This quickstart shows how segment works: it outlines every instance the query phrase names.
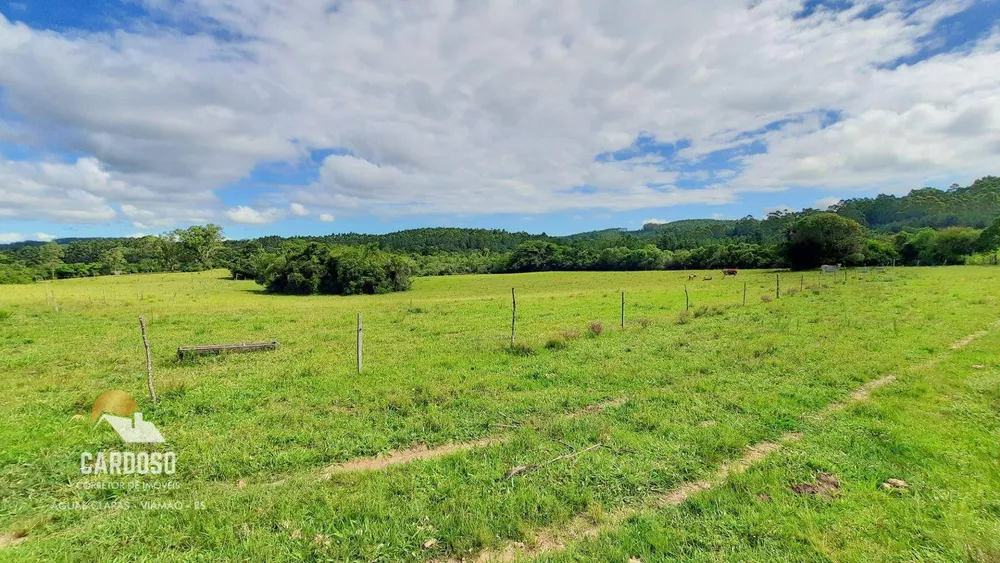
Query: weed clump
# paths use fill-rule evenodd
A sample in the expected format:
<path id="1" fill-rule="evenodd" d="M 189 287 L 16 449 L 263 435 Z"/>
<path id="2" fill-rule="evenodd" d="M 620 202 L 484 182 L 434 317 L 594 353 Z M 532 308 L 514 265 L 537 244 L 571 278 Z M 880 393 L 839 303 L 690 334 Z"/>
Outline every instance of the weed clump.
<path id="1" fill-rule="evenodd" d="M 682 311 L 678 313 L 677 324 L 686 324 L 690 322 L 691 318 L 689 311 Z"/>
<path id="2" fill-rule="evenodd" d="M 716 305 L 702 305 L 695 309 L 693 316 L 696 318 L 700 317 L 704 317 L 713 316 L 724 314 L 726 308 Z"/>
<path id="3" fill-rule="evenodd" d="M 792 296 L 796 295 L 799 291 L 798 289 L 793 288 L 786 290 L 786 295 L 788 296 Z"/>
<path id="4" fill-rule="evenodd" d="M 556 335 L 549 338 L 545 344 L 545 348 L 552 350 L 559 350 L 567 348 L 567 341 L 560 336 Z"/>
<path id="5" fill-rule="evenodd" d="M 773 301 L 773 298 L 769 295 L 764 294 L 766 295 L 761 295 L 761 301 L 765 303 L 769 303 Z"/>
<path id="6" fill-rule="evenodd" d="M 580 332 L 577 330 L 569 329 L 571 330 L 565 330 L 561 332 L 561 336 L 566 342 L 579 338 Z"/>
<path id="7" fill-rule="evenodd" d="M 14 314 L 10 311 L 4 310 L 0 310 L 0 321 L 3 321 L 9 319 Z"/>
<path id="8" fill-rule="evenodd" d="M 531 345 L 522 342 L 518 342 L 511 345 L 508 349 L 509 353 L 516 356 L 531 356 L 536 354 L 535 349 Z"/>
<path id="9" fill-rule="evenodd" d="M 595 321 L 590 322 L 588 327 L 589 333 L 592 337 L 596 337 L 601 335 L 604 331 L 604 327 L 602 323 Z"/>
<path id="10" fill-rule="evenodd" d="M 644 317 L 640 318 L 636 321 L 639 326 L 644 329 L 648 328 L 652 322 L 651 318 Z"/>

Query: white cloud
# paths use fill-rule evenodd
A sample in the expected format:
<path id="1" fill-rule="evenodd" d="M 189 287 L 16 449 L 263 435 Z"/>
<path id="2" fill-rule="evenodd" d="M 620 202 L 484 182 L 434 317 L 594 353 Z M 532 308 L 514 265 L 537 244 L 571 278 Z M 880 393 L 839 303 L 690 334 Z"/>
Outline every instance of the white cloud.
<path id="1" fill-rule="evenodd" d="M 650 224 L 656 225 L 665 224 L 669 222 L 669 221 L 661 219 L 653 218 L 649 218 L 651 219 L 644 219 L 642 222 L 643 225 Z"/>
<path id="2" fill-rule="evenodd" d="M 842 198 L 835 196 L 828 196 L 830 197 L 825 197 L 818 200 L 813 204 L 813 208 L 821 210 L 827 210 L 832 206 L 840 202 Z"/>
<path id="3" fill-rule="evenodd" d="M 321 213 L 319 216 L 320 221 L 325 222 L 334 222 L 335 218 L 334 215 L 327 213 Z"/>
<path id="4" fill-rule="evenodd" d="M 26 235 L 16 232 L 7 232 L 5 233 L 0 233 L 0 244 L 25 241 L 29 240 L 47 242 L 54 240 L 56 237 L 48 234 L 39 232 L 32 235 Z"/>
<path id="5" fill-rule="evenodd" d="M 276 209 L 272 208 L 265 209 L 262 211 L 246 206 L 237 206 L 226 211 L 225 214 L 232 222 L 243 224 L 254 224 L 258 225 L 271 223 L 281 218 L 280 212 Z"/>
<path id="6" fill-rule="evenodd" d="M 601 208 L 616 211 L 697 203 L 726 205 L 751 192 L 803 187 L 874 190 L 917 187 L 932 179 L 966 180 L 995 170 L 1000 141 L 1000 43 L 997 33 L 964 50 L 893 68 L 891 61 L 921 51 L 938 22 L 968 6 L 967 0 L 921 2 L 860 0 L 845 11 L 819 10 L 809 18 L 796 18 L 802 0 L 644 0 L 607 4 L 570 0 L 556 4 L 492 2 L 452 3 L 342 2 L 332 11 L 327 0 L 280 3 L 261 0 L 146 2 L 185 30 L 143 25 L 108 33 L 38 31 L 0 17 L 0 140 L 87 155 L 74 163 L 0 162 L 0 216 L 82 223 L 110 222 L 120 212 L 140 231 L 219 218 L 259 225 L 290 215 L 541 213 Z M 341 149 L 323 160 L 316 182 L 300 187 L 274 186 L 263 211 L 243 206 L 225 210 L 219 193 L 267 162 L 304 162 L 310 149 Z M 793 121 L 757 136 L 768 152 L 738 157 L 739 166 L 711 173 L 695 169 L 710 152 L 747 143 L 741 134 L 787 118 Z M 639 135 L 663 142 L 688 141 L 678 154 L 652 155 L 633 145 Z M 703 189 L 677 189 L 678 180 L 705 182 Z M 632 147 L 618 160 L 594 157 Z M 823 114 L 835 111 L 841 120 L 828 127 Z M 883 9 L 874 17 L 858 17 L 876 4 Z M 223 36 L 247 38 L 226 43 Z"/>

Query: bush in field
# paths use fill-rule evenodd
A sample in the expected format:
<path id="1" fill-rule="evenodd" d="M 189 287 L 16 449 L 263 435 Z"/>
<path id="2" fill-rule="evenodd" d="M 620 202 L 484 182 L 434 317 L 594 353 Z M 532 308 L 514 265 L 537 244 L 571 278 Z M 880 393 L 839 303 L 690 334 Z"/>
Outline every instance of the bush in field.
<path id="1" fill-rule="evenodd" d="M 600 336 L 604 331 L 604 327 L 602 323 L 595 321 L 589 323 L 588 329 L 591 336 Z"/>
<path id="2" fill-rule="evenodd" d="M 289 250 L 273 259 L 266 267 L 266 271 L 256 279 L 264 284 L 269 292 L 291 294 L 379 294 L 410 289 L 412 265 L 409 259 L 370 247 L 333 247 L 318 243 L 311 243 L 302 248 Z"/>
<path id="3" fill-rule="evenodd" d="M 771 296 L 766 294 L 762 295 L 761 296 L 761 301 L 765 303 L 769 303 L 773 300 Z"/>

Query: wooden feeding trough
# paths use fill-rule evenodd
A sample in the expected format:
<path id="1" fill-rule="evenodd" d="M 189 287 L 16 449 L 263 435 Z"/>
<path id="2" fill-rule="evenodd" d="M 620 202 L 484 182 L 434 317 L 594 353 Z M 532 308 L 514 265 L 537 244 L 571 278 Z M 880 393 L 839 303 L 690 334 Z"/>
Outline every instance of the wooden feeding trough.
<path id="1" fill-rule="evenodd" d="M 188 356 L 193 356 L 205 354 L 213 354 L 270 350 L 276 349 L 280 346 L 278 341 L 271 342 L 249 343 L 214 345 L 190 346 L 183 346 L 178 348 L 178 358 L 183 359 Z"/>

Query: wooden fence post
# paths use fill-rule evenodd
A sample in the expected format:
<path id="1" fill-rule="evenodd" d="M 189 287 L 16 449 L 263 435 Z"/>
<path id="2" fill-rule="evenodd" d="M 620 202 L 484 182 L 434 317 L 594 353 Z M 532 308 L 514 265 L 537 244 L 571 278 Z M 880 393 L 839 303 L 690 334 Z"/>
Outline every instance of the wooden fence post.
<path id="1" fill-rule="evenodd" d="M 802 274 L 800 278 L 800 291 L 803 291 L 804 289 L 804 274 Z"/>
<path id="2" fill-rule="evenodd" d="M 514 345 L 516 330 L 516 301 L 515 288 L 512 287 L 512 312 L 511 335 L 511 347 L 515 346 Z"/>
<path id="3" fill-rule="evenodd" d="M 146 357 L 147 377 L 147 383 L 152 402 L 157 404 L 157 398 L 154 385 L 151 358 L 150 347 L 147 335 L 145 322 L 143 317 L 139 315 L 139 323 Z"/>
<path id="4" fill-rule="evenodd" d="M 776 274 L 776 298 L 780 298 L 780 274 Z"/>
<path id="5" fill-rule="evenodd" d="M 743 306 L 747 305 L 746 304 L 747 287 L 747 283 L 748 282 L 744 281 L 743 294 Z"/>
<path id="6" fill-rule="evenodd" d="M 626 292 L 622 291 L 621 296 L 621 328 L 624 328 L 625 324 L 625 293 Z"/>
<path id="7" fill-rule="evenodd" d="M 363 365 L 363 324 L 362 313 L 358 311 L 357 318 L 357 371 L 360 375 L 362 371 Z"/>
<path id="8" fill-rule="evenodd" d="M 686 303 L 685 307 L 685 311 L 689 311 L 689 295 L 688 290 L 686 284 L 684 284 L 685 298 Z"/>

